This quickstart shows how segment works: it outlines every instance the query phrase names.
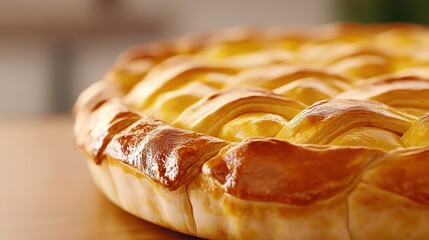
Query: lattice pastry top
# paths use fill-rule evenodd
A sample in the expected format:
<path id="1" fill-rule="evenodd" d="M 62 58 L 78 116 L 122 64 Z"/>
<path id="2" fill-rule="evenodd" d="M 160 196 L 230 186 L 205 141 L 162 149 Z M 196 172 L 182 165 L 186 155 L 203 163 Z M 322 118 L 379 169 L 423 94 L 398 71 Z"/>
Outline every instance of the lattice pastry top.
<path id="1" fill-rule="evenodd" d="M 132 166 L 164 188 L 173 191 L 186 184 L 200 173 L 213 179 L 228 194 L 243 199 L 307 206 L 329 198 L 360 181 L 406 197 L 423 204 L 429 204 L 429 62 L 429 30 L 423 27 L 410 25 L 382 25 L 364 26 L 353 24 L 343 24 L 324 27 L 292 30 L 274 29 L 238 29 L 133 47 L 122 55 L 106 76 L 83 93 L 75 106 L 76 121 L 75 133 L 78 144 L 90 158 L 99 163 L 108 157 Z"/>

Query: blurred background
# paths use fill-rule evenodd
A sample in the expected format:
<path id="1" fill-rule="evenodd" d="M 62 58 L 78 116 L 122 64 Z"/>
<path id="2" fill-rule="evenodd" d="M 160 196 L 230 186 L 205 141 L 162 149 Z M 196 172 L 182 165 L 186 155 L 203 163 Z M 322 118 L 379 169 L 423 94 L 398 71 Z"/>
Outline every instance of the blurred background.
<path id="1" fill-rule="evenodd" d="M 30 0 L 0 0 L 0 118 L 16 118 L 36 116 L 57 113 L 69 112 L 78 94 L 92 83 L 100 79 L 112 64 L 118 54 L 126 48 L 136 44 L 166 38 L 174 38 L 188 33 L 201 32 L 227 27 L 246 25 L 294 25 L 315 25 L 340 21 L 377 22 L 405 21 L 429 24 L 429 1 L 425 0 L 307 0 L 239 0 L 229 1 L 171 0 L 68 0 L 63 1 L 47 0 L 34 1 Z"/>

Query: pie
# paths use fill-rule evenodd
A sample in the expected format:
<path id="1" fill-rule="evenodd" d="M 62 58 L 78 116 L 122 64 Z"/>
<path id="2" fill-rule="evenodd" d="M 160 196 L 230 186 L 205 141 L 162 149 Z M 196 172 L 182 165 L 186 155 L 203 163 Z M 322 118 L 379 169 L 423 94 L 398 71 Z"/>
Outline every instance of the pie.
<path id="1" fill-rule="evenodd" d="M 429 239 L 429 28 L 408 24 L 363 25 L 350 23 L 308 28 L 240 28 L 136 46 L 124 52 L 104 78 L 83 92 L 74 106 L 75 121 L 74 130 L 76 143 L 85 155 L 96 185 L 111 201 L 126 211 L 153 223 L 187 234 L 212 239 Z"/>

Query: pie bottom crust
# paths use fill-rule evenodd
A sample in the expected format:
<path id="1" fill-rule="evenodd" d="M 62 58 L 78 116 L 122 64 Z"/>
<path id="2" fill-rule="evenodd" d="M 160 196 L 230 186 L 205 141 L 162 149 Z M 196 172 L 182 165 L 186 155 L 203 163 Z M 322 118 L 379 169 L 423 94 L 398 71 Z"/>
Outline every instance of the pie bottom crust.
<path id="1" fill-rule="evenodd" d="M 210 178 L 201 173 L 194 178 L 189 185 L 184 185 L 175 191 L 169 191 L 160 186 L 134 168 L 109 157 L 98 166 L 89 158 L 87 162 L 92 176 L 97 186 L 111 201 L 131 214 L 151 222 L 186 234 L 213 239 L 365 239 L 421 239 L 425 236 L 429 236 L 429 222 L 428 207 L 414 202 L 404 197 L 372 187 L 362 182 L 358 184 L 356 188 L 345 191 L 333 198 L 310 206 L 299 207 L 282 204 L 239 199 L 226 193 Z"/>

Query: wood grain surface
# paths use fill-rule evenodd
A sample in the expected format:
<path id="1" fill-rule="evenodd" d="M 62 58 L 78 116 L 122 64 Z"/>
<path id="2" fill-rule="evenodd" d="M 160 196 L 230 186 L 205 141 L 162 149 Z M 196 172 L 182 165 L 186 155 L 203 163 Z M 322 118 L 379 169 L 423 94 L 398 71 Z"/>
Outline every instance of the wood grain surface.
<path id="1" fill-rule="evenodd" d="M 84 158 L 75 148 L 72 133 L 72 119 L 68 116 L 53 116 L 34 119 L 4 119 L 0 121 L 0 239 L 23 239 L 27 240 L 36 239 L 177 239 L 196 239 L 155 225 L 139 219 L 123 211 L 111 203 L 95 188 L 86 166 Z"/>

